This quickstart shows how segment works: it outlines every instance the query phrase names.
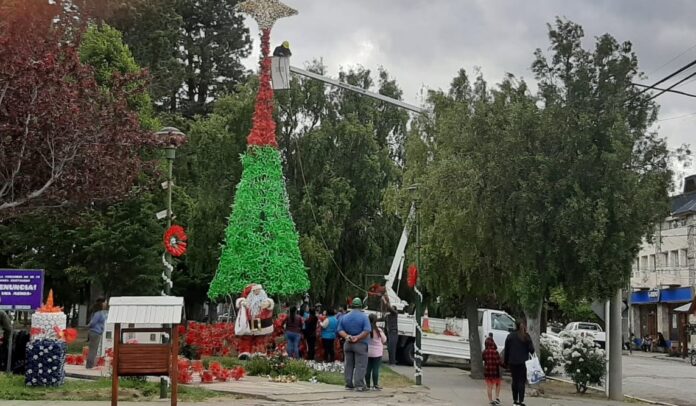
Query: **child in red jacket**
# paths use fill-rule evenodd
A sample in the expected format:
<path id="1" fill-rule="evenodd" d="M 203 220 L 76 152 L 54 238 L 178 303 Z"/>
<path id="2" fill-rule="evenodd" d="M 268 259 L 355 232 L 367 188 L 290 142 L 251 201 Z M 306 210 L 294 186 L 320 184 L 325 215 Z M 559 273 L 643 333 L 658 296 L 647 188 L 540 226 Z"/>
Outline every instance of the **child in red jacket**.
<path id="1" fill-rule="evenodd" d="M 484 364 L 484 376 L 487 387 L 487 393 L 490 405 L 500 405 L 501 403 L 499 398 L 501 387 L 501 381 L 500 368 L 502 361 L 498 352 L 497 347 L 491 333 L 485 341 L 485 348 L 483 354 L 482 353 Z M 495 401 L 493 398 L 493 389 L 495 386 Z"/>

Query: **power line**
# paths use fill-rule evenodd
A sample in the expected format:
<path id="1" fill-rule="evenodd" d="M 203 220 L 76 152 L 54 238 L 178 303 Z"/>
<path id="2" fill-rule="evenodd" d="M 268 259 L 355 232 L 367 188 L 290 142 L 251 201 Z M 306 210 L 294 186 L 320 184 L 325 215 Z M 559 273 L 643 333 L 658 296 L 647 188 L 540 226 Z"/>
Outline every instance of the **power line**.
<path id="1" fill-rule="evenodd" d="M 664 67 L 668 65 L 696 47 L 696 44 L 693 45 L 674 57 L 659 67 L 650 72 L 650 74 L 654 73 L 658 71 Z"/>
<path id="2" fill-rule="evenodd" d="M 670 117 L 662 119 L 656 120 L 658 122 L 666 121 L 683 118 L 694 116 L 696 116 L 696 112 L 691 113 L 677 116 Z"/>
<path id="3" fill-rule="evenodd" d="M 333 254 L 333 250 L 330 249 L 327 244 L 320 227 L 318 229 L 319 236 L 332 261 L 336 268 L 343 278 L 357 289 L 363 292 L 369 293 L 367 289 L 365 289 L 352 281 L 343 271 L 336 261 Z M 312 216 L 316 224 L 319 224 L 312 202 L 312 197 L 310 194 L 303 167 L 298 140 L 295 137 L 295 142 L 300 170 L 301 176 L 303 181 L 305 192 L 309 197 L 308 202 Z"/>
<path id="4" fill-rule="evenodd" d="M 684 66 L 671 74 L 667 76 L 650 86 L 644 89 L 640 92 L 637 94 L 641 94 L 645 92 L 654 88 L 654 87 L 659 85 L 670 79 L 675 76 L 684 71 L 695 65 L 696 65 L 696 60 L 693 60 L 693 61 Z"/>
<path id="5" fill-rule="evenodd" d="M 680 91 L 676 90 L 670 90 L 662 88 L 659 88 L 652 86 L 636 83 L 631 83 L 634 85 L 640 87 L 648 88 L 652 88 L 654 90 L 666 91 L 672 93 L 674 93 L 690 97 L 692 97 L 696 98 L 696 94 L 693 94 Z"/>
<path id="6" fill-rule="evenodd" d="M 652 100 L 658 97 L 668 91 L 690 79 L 695 76 L 696 76 L 696 72 L 693 72 L 693 73 L 674 84 L 669 87 L 668 88 L 663 90 L 657 94 L 651 97 L 649 100 Z"/>

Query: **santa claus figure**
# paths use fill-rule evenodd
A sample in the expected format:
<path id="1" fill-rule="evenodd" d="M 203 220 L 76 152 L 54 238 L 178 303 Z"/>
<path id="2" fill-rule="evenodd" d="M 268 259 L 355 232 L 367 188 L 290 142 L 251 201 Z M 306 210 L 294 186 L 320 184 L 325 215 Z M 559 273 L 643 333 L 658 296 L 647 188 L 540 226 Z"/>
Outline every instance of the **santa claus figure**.
<path id="1" fill-rule="evenodd" d="M 237 350 L 241 359 L 248 358 L 251 354 L 258 353 L 266 353 L 274 328 L 273 323 L 273 312 L 274 302 L 266 293 L 260 284 L 252 284 L 247 286 L 243 292 L 242 297 L 236 301 L 236 307 L 239 309 L 237 319 L 235 322 L 235 334 L 238 338 L 237 343 Z"/>

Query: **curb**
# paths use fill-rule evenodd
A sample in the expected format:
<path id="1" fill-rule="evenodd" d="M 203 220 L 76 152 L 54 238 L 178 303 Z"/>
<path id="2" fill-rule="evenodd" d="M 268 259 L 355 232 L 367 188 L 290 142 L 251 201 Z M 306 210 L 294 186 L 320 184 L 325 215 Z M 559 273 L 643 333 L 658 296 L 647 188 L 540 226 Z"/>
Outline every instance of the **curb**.
<path id="1" fill-rule="evenodd" d="M 630 395 L 624 395 L 624 398 L 627 399 L 641 402 L 654 405 L 669 406 L 679 406 L 670 403 L 652 400 L 642 398 Z M 574 385 L 574 382 L 566 379 L 554 377 L 547 376 L 547 379 L 565 383 Z M 600 388 L 596 387 L 588 386 L 587 389 L 599 392 L 605 392 L 605 389 Z"/>

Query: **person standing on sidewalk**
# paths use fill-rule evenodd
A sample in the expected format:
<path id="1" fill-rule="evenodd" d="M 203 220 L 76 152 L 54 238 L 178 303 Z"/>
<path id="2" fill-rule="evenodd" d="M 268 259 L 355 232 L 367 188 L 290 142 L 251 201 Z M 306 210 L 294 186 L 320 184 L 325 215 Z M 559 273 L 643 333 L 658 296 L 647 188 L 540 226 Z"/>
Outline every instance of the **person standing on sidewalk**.
<path id="1" fill-rule="evenodd" d="M 372 330 L 370 334 L 368 353 L 368 364 L 366 374 L 366 385 L 369 389 L 370 387 L 371 380 L 373 389 L 378 390 L 383 389 L 379 385 L 379 375 L 384 349 L 387 338 L 383 331 L 377 325 L 378 317 L 374 314 L 370 314 L 369 319 Z"/>
<path id="2" fill-rule="evenodd" d="M 295 359 L 299 359 L 299 346 L 302 336 L 301 334 L 303 323 L 302 317 L 297 314 L 297 308 L 293 306 L 289 308 L 288 316 L 285 320 L 283 325 L 287 342 L 287 352 L 289 357 Z"/>
<path id="3" fill-rule="evenodd" d="M 497 346 L 493 338 L 493 333 L 489 333 L 489 335 L 485 341 L 485 349 L 482 355 L 484 363 L 484 376 L 487 388 L 487 394 L 490 405 L 501 405 L 500 399 L 501 379 L 500 368 L 502 361 L 497 350 Z M 495 388 L 495 398 L 493 398 L 493 391 Z"/>
<path id="4" fill-rule="evenodd" d="M 384 318 L 387 335 L 387 341 L 389 361 L 389 365 L 395 365 L 397 357 L 396 357 L 398 338 L 398 313 L 395 307 L 391 305 L 387 296 L 382 296 L 382 301 L 387 310 L 387 314 Z"/>
<path id="5" fill-rule="evenodd" d="M 518 320 L 516 323 L 516 331 L 510 333 L 506 338 L 504 350 L 504 364 L 508 366 L 512 377 L 512 383 L 513 405 L 524 406 L 525 386 L 527 378 L 526 363 L 532 353 L 534 355 L 534 349 L 532 341 L 527 331 L 525 322 Z"/>
<path id="6" fill-rule="evenodd" d="M 90 369 L 94 368 L 96 361 L 104 330 L 107 317 L 107 302 L 104 300 L 99 303 L 100 309 L 94 312 L 89 323 L 88 340 L 89 350 L 85 368 Z"/>
<path id="7" fill-rule="evenodd" d="M 367 315 L 363 312 L 361 299 L 355 298 L 352 302 L 352 308 L 351 312 L 342 317 L 339 321 L 337 330 L 339 335 L 345 339 L 344 349 L 345 375 L 346 389 L 361 391 L 367 391 L 365 380 L 368 358 L 368 337 L 372 329 Z"/>
<path id="8" fill-rule="evenodd" d="M 318 319 L 315 312 L 315 308 L 310 308 L 308 312 L 309 316 L 305 319 L 304 324 L 303 334 L 306 341 L 307 347 L 307 360 L 314 360 L 315 356 L 316 342 L 316 338 Z"/>
<path id="9" fill-rule="evenodd" d="M 325 362 L 335 362 L 335 344 L 338 321 L 335 316 L 336 312 L 334 309 L 329 309 L 326 318 L 321 323 L 322 328 L 321 333 L 322 342 L 325 355 Z"/>

